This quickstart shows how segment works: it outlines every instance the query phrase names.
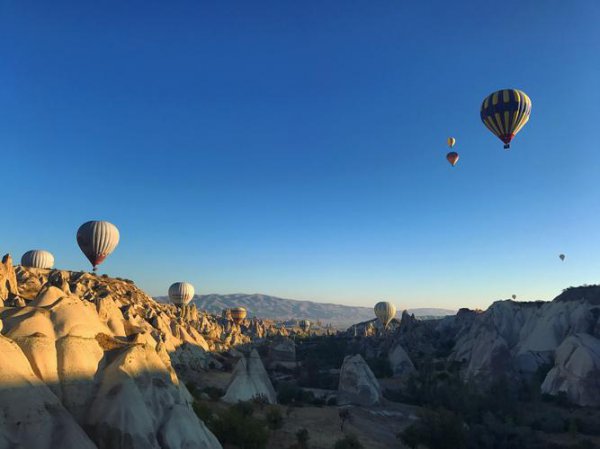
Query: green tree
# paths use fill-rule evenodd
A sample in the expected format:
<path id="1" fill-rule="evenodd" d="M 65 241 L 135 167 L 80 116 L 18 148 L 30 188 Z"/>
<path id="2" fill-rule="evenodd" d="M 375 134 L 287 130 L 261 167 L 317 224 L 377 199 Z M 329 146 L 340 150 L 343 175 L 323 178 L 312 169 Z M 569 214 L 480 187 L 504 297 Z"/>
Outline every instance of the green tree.
<path id="1" fill-rule="evenodd" d="M 271 430 L 276 430 L 280 429 L 283 425 L 283 415 L 277 407 L 273 406 L 267 409 L 265 416 L 268 425 Z"/>
<path id="2" fill-rule="evenodd" d="M 363 446 L 355 435 L 350 434 L 335 442 L 333 449 L 363 449 Z"/>
<path id="3" fill-rule="evenodd" d="M 309 432 L 306 428 L 302 428 L 296 432 L 296 438 L 298 443 L 298 447 L 301 449 L 307 449 L 309 438 L 310 440 Z"/>

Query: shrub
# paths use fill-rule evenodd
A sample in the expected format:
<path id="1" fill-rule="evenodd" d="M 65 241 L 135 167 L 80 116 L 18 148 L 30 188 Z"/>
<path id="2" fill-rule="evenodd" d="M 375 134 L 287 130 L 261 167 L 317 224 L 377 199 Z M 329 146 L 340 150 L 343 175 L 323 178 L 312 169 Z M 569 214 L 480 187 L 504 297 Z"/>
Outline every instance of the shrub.
<path id="1" fill-rule="evenodd" d="M 327 405 L 330 406 L 336 406 L 337 404 L 337 398 L 335 397 L 330 397 L 327 401 Z"/>
<path id="2" fill-rule="evenodd" d="M 220 411 L 217 416 L 212 419 L 210 423 L 209 428 L 215 435 L 222 445 L 233 445 L 242 449 L 264 449 L 269 440 L 269 432 L 265 421 L 256 418 L 252 416 L 253 408 L 246 403 L 241 402 L 227 409 Z"/>
<path id="3" fill-rule="evenodd" d="M 289 382 L 283 382 L 277 385 L 277 397 L 278 403 L 286 405 L 289 404 L 301 405 L 305 403 L 312 403 L 315 399 L 313 392 L 306 391 L 299 387 L 293 383 Z"/>
<path id="4" fill-rule="evenodd" d="M 390 363 L 387 357 L 378 357 L 376 358 L 372 358 L 365 360 L 371 369 L 376 378 L 388 378 L 393 375 L 393 371 Z"/>
<path id="5" fill-rule="evenodd" d="M 198 418 L 202 421 L 208 426 L 211 424 L 213 417 L 213 413 L 207 405 L 197 401 L 193 401 L 193 409 Z"/>
<path id="6" fill-rule="evenodd" d="M 258 406 L 261 411 L 265 406 L 269 404 L 269 400 L 265 394 L 257 394 L 259 395 L 255 395 L 252 399 L 252 403 Z"/>
<path id="7" fill-rule="evenodd" d="M 216 401 L 220 399 L 225 393 L 223 389 L 216 387 L 209 386 L 202 389 L 201 392 L 207 394 L 211 400 Z"/>
<path id="8" fill-rule="evenodd" d="M 299 449 L 306 449 L 308 446 L 308 442 L 310 438 L 309 433 L 309 432 L 306 428 L 302 428 L 296 432 L 296 437 Z"/>
<path id="9" fill-rule="evenodd" d="M 463 421 L 455 414 L 447 410 L 441 409 L 437 411 L 426 411 L 422 413 L 420 420 L 410 426 L 402 432 L 399 436 L 403 443 L 412 448 L 417 448 L 421 443 L 431 449 L 444 449 L 448 448 L 459 449 L 466 447 L 466 435 Z"/>
<path id="10" fill-rule="evenodd" d="M 233 409 L 241 414 L 242 416 L 247 417 L 251 417 L 254 413 L 254 407 L 252 402 L 250 401 L 239 401 L 238 403 L 232 406 Z"/>
<path id="11" fill-rule="evenodd" d="M 350 434 L 339 440 L 335 442 L 333 449 L 363 449 L 363 447 L 356 436 L 352 434 Z"/>
<path id="12" fill-rule="evenodd" d="M 266 411 L 265 418 L 267 422 L 268 426 L 271 430 L 277 430 L 281 428 L 283 424 L 283 415 L 277 407 L 272 406 Z"/>
<path id="13" fill-rule="evenodd" d="M 326 406 L 326 400 L 322 397 L 315 397 L 311 402 L 311 404 L 318 407 L 323 407 L 325 404 Z"/>

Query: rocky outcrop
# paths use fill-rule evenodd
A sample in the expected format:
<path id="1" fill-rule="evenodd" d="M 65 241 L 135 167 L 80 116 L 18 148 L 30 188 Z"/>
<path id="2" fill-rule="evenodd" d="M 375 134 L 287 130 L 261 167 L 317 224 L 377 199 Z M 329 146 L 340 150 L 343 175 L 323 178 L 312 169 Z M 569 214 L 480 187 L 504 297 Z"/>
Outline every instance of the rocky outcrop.
<path id="1" fill-rule="evenodd" d="M 207 366 L 211 359 L 209 348 L 226 347 L 222 339 L 207 342 L 202 332 L 209 328 L 221 336 L 223 329 L 213 316 L 202 316 L 195 308 L 179 310 L 173 306 L 157 304 L 129 281 L 56 270 L 40 270 L 18 267 L 12 273 L 16 286 L 10 279 L 12 267 L 1 265 L 2 283 L 12 297 L 7 301 L 12 306 L 0 308 L 1 331 L 0 346 L 0 448 L 24 447 L 30 449 L 62 448 L 131 449 L 182 449 L 187 448 L 216 449 L 221 445 L 197 417 L 191 406 L 192 399 L 172 365 L 171 356 L 183 366 L 197 370 Z M 249 337 L 235 336 L 239 342 Z"/>
<path id="2" fill-rule="evenodd" d="M 394 377 L 403 377 L 407 376 L 416 372 L 414 365 L 408 355 L 404 349 L 400 344 L 396 344 L 389 353 L 388 358 Z"/>
<path id="3" fill-rule="evenodd" d="M 364 360 L 360 354 L 352 356 L 346 356 L 341 369 L 338 390 L 338 405 L 344 405 L 355 404 L 353 405 L 371 406 L 379 404 L 382 398 L 380 386 L 372 371 Z"/>
<path id="4" fill-rule="evenodd" d="M 269 360 L 269 367 L 274 368 L 281 366 L 287 368 L 294 368 L 296 365 L 296 346 L 293 340 L 289 338 L 281 338 L 272 340 L 268 346 Z"/>
<path id="5" fill-rule="evenodd" d="M 584 406 L 591 406 L 596 407 L 600 406 L 600 339 L 587 334 L 576 334 L 566 338 L 561 344 L 556 351 L 554 367 L 549 371 L 541 387 L 543 393 L 554 395 L 564 393 L 571 402 Z"/>
<path id="6" fill-rule="evenodd" d="M 238 362 L 233 372 L 232 379 L 222 400 L 225 402 L 233 403 L 250 400 L 259 397 L 272 404 L 277 403 L 277 397 L 274 389 L 258 353 L 253 349 L 248 357 L 242 357 Z"/>
<path id="7" fill-rule="evenodd" d="M 0 264 L 0 307 L 4 305 L 4 301 L 15 298 L 18 294 L 18 288 L 15 270 L 12 264 L 11 256 L 7 254 L 8 255 L 3 256 L 2 261 Z"/>
<path id="8" fill-rule="evenodd" d="M 0 336 L 0 396 L 0 448 L 60 449 L 97 449 L 97 447 L 87 435 L 59 399 L 33 371 L 28 360 L 19 346 L 8 338 Z"/>
<path id="9" fill-rule="evenodd" d="M 527 377 L 535 373 L 540 367 L 552 362 L 556 349 L 569 336 L 578 333 L 592 334 L 597 324 L 598 316 L 593 310 L 598 308 L 585 299 L 562 301 L 558 297 L 556 301 L 546 302 L 523 303 L 512 301 L 497 301 L 485 312 L 477 315 L 471 320 L 466 320 L 466 325 L 458 327 L 455 346 L 451 358 L 465 363 L 465 375 L 470 378 L 492 379 L 499 373 Z"/>

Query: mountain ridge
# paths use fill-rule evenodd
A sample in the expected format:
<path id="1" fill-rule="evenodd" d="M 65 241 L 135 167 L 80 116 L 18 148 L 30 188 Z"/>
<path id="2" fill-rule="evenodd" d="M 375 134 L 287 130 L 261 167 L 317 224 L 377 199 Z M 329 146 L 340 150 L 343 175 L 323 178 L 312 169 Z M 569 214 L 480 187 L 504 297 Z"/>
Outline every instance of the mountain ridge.
<path id="1" fill-rule="evenodd" d="M 371 307 L 355 306 L 285 298 L 259 293 L 248 294 L 244 293 L 219 294 L 212 293 L 203 295 L 195 295 L 193 301 L 197 307 L 210 313 L 220 314 L 223 309 L 238 306 L 244 306 L 248 311 L 248 316 L 277 320 L 306 319 L 328 323 L 339 326 L 345 326 L 372 319 L 375 317 Z M 455 314 L 456 310 L 437 308 L 414 308 L 406 310 L 410 313 L 421 318 L 441 317 Z M 168 302 L 168 296 L 158 296 L 154 298 L 160 302 Z M 403 311 L 399 307 L 398 315 Z"/>

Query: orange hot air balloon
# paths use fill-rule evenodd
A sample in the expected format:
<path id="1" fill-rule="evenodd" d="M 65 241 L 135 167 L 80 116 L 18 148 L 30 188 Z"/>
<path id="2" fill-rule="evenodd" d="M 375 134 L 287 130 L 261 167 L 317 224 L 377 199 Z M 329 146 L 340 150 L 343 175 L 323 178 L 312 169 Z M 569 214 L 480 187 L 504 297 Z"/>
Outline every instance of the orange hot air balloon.
<path id="1" fill-rule="evenodd" d="M 449 152 L 446 157 L 446 158 L 451 165 L 454 166 L 456 165 L 459 159 L 459 156 L 457 152 Z"/>

